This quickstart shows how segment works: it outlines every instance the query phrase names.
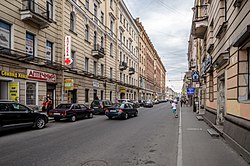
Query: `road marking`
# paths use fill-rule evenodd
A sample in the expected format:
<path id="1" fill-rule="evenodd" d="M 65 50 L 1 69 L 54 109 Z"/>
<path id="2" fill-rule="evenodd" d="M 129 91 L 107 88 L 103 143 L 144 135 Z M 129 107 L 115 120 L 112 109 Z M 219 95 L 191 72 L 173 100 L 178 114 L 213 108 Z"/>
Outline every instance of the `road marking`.
<path id="1" fill-rule="evenodd" d="M 180 106 L 179 120 L 178 135 L 178 149 L 177 153 L 178 151 L 177 156 L 177 166 L 182 166 L 183 162 L 182 155 L 182 118 L 181 114 L 182 116 L 181 111 L 182 113 L 181 108 Z"/>
<path id="2" fill-rule="evenodd" d="M 200 128 L 188 128 L 185 130 L 192 131 L 202 131 L 204 129 Z"/>

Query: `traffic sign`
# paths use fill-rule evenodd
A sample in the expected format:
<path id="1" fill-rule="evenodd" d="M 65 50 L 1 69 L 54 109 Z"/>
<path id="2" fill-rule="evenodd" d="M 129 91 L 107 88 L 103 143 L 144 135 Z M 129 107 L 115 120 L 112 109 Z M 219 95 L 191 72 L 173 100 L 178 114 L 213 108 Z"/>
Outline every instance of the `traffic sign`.
<path id="1" fill-rule="evenodd" d="M 195 89 L 194 87 L 190 87 L 192 88 L 187 88 L 187 94 L 190 95 L 194 95 Z"/>

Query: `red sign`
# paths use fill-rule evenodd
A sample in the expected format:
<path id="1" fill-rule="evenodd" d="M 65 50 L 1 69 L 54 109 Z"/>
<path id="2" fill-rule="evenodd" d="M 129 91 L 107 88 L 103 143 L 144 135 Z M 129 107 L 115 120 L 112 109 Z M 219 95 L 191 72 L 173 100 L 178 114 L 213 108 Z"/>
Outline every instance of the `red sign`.
<path id="1" fill-rule="evenodd" d="M 49 82 L 55 83 L 56 81 L 56 76 L 55 74 L 51 74 L 39 71 L 35 71 L 35 70 L 28 69 L 27 72 L 28 79 L 30 79 Z"/>
<path id="2" fill-rule="evenodd" d="M 70 65 L 73 61 L 71 55 L 71 36 L 65 36 L 65 65 Z"/>

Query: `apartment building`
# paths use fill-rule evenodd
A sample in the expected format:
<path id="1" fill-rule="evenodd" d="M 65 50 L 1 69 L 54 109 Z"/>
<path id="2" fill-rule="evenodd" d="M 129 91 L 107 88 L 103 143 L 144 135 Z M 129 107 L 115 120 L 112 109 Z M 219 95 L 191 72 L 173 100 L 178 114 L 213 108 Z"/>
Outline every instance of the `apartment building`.
<path id="1" fill-rule="evenodd" d="M 194 14 L 192 26 L 192 38 L 191 49 L 189 49 L 189 57 L 190 69 L 199 71 L 201 78 L 198 84 L 197 89 L 200 93 L 197 95 L 205 109 L 205 113 L 204 117 L 207 122 L 223 132 L 223 136 L 227 142 L 231 144 L 249 163 L 250 161 L 250 151 L 249 142 L 250 132 L 249 123 L 250 117 L 249 110 L 250 106 L 249 102 L 250 76 L 249 72 L 250 67 L 249 56 L 250 27 L 249 23 L 250 17 L 250 2 L 246 0 L 223 0 L 219 1 L 211 0 L 195 0 Z M 194 59 L 192 57 L 196 57 L 196 63 L 194 68 L 191 60 Z M 194 56 L 194 52 L 190 52 L 193 48 L 197 54 Z"/>
<path id="2" fill-rule="evenodd" d="M 62 41 L 61 37 L 60 24 L 62 24 L 60 7 L 63 2 L 49 0 L 45 1 L 27 0 L 18 0 L 16 1 L 2 1 L 0 11 L 0 68 L 1 72 L 0 79 L 0 99 L 8 100 L 14 100 L 30 106 L 37 106 L 42 105 L 46 95 L 50 95 L 53 100 L 54 106 L 60 102 L 61 98 L 60 93 L 62 86 L 62 70 L 66 69 L 62 64 L 61 51 L 62 53 L 61 45 Z"/>

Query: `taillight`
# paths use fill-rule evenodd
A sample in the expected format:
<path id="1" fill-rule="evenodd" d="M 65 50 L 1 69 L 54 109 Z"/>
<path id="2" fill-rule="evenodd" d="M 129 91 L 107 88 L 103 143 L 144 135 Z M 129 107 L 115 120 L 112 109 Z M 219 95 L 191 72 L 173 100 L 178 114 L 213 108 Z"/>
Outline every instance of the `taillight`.
<path id="1" fill-rule="evenodd" d="M 106 109 L 105 113 L 108 113 L 109 111 L 110 110 Z"/>
<path id="2" fill-rule="evenodd" d="M 120 113 L 124 112 L 122 110 L 118 110 L 119 114 Z"/>

